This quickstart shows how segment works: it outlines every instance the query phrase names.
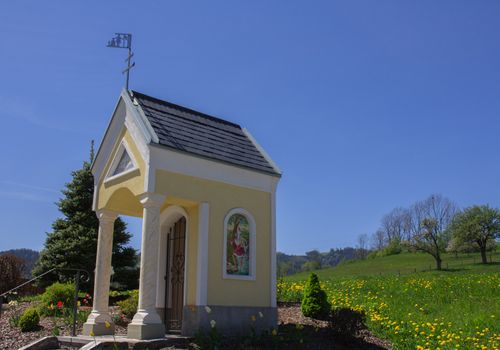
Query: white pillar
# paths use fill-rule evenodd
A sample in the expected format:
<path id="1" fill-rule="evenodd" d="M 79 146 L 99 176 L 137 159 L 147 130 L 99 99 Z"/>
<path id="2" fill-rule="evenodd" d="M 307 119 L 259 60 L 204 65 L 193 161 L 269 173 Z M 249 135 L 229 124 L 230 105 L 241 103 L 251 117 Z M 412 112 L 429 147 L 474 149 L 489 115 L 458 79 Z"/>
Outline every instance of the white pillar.
<path id="1" fill-rule="evenodd" d="M 196 305 L 202 306 L 207 305 L 208 274 L 208 262 L 209 218 L 209 203 L 203 202 L 199 204 L 198 224 L 199 222 L 198 233 L 198 253 L 197 262 L 198 260 L 197 269 L 197 282 Z"/>
<path id="2" fill-rule="evenodd" d="M 83 328 L 83 334 L 88 335 L 93 334 L 95 335 L 114 334 L 114 326 L 108 311 L 109 294 L 111 269 L 114 223 L 117 217 L 117 213 L 107 210 L 101 210 L 96 213 L 99 219 L 99 225 L 94 286 L 93 309 L 87 320 Z"/>
<path id="3" fill-rule="evenodd" d="M 163 338 L 165 334 L 165 328 L 156 310 L 157 274 L 159 252 L 160 232 L 160 209 L 166 196 L 152 193 L 145 193 L 140 197 L 143 208 L 143 216 L 140 271 L 139 294 L 138 310 L 128 328 L 128 337 L 134 339 L 146 339 Z"/>

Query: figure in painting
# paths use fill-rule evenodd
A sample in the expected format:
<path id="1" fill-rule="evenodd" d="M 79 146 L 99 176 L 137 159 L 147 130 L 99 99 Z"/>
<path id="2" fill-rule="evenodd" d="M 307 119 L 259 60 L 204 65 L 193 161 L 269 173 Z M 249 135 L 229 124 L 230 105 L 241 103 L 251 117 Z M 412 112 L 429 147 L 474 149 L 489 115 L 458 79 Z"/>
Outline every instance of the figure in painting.
<path id="1" fill-rule="evenodd" d="M 228 224 L 228 239 L 227 246 L 228 250 L 227 259 L 227 274 L 245 275 L 249 275 L 249 232 L 247 219 L 243 215 L 236 214 L 231 217 Z"/>

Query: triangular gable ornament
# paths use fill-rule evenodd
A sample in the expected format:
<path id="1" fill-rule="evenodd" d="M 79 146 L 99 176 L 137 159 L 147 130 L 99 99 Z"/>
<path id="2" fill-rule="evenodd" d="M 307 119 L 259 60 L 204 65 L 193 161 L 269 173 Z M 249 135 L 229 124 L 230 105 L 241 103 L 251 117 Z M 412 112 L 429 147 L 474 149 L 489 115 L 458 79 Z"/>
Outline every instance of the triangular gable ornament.
<path id="1" fill-rule="evenodd" d="M 129 147 L 125 140 L 122 141 L 116 153 L 112 163 L 106 177 L 106 181 L 113 179 L 131 172 L 137 169 L 137 164 L 134 158 L 132 153 L 130 152 Z"/>

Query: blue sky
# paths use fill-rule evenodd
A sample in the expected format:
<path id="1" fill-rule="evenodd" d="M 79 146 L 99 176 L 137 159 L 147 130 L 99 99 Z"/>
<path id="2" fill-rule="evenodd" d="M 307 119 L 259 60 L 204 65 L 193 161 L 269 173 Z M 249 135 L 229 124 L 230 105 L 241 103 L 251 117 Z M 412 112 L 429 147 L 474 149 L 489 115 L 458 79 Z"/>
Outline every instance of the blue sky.
<path id="1" fill-rule="evenodd" d="M 2 135 L 0 142 L 0 250 L 24 247 L 42 249 L 46 233 L 59 214 L 54 203 L 71 174 L 88 156 L 90 139 L 99 143 L 124 81 L 121 71 L 126 51 L 104 47 L 115 32 L 133 32 L 136 67 L 131 76 L 132 89 L 239 123 L 247 127 L 284 171 L 278 194 L 278 250 L 298 254 L 314 248 L 321 250 L 355 244 L 357 235 L 377 230 L 381 216 L 396 206 L 406 206 L 433 193 L 441 193 L 463 206 L 481 203 L 500 206 L 499 172 L 500 128 L 500 1 L 403 1 L 184 1 L 101 1 L 12 1 L 0 3 L 0 116 Z M 130 230 L 134 235 L 132 245 L 140 247 L 140 220 L 130 220 Z"/>

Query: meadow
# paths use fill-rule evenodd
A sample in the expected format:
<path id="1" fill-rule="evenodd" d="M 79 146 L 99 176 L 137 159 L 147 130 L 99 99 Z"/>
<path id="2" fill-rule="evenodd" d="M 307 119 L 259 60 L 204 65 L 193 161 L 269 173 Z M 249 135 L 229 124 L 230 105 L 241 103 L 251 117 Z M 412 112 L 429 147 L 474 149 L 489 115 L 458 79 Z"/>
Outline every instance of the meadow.
<path id="1" fill-rule="evenodd" d="M 446 256 L 448 266 L 452 265 L 449 270 L 421 272 L 427 267 L 427 258 L 424 254 L 407 253 L 398 255 L 352 262 L 333 268 L 316 271 L 333 307 L 345 307 L 365 312 L 367 328 L 378 337 L 391 341 L 395 349 L 500 349 L 500 264 L 495 263 L 484 266 L 477 263 L 477 256 L 472 255 L 459 257 Z M 308 273 L 301 273 L 280 280 L 278 284 L 278 301 L 300 301 Z"/>

